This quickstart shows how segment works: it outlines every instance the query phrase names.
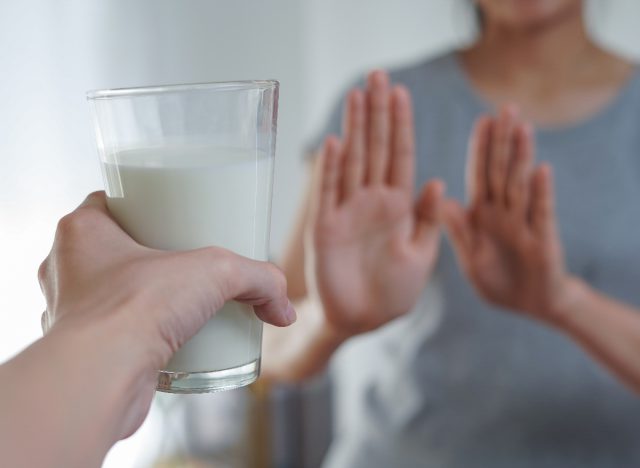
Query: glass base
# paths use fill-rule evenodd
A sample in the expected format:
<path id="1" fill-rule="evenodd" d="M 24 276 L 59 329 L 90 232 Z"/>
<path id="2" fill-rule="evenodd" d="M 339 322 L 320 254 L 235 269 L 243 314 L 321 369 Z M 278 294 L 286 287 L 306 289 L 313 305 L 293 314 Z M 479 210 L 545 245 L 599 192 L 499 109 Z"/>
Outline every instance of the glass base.
<path id="1" fill-rule="evenodd" d="M 180 394 L 211 393 L 239 388 L 253 383 L 259 375 L 260 369 L 260 357 L 253 362 L 233 368 L 216 371 L 202 372 L 181 372 L 159 371 L 157 390 L 162 392 Z"/>

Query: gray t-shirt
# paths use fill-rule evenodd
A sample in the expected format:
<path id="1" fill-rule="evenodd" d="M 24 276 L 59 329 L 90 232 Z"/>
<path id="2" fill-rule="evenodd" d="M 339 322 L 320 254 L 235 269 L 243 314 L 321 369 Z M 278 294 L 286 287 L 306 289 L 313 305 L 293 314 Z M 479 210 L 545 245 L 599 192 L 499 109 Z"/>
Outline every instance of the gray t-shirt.
<path id="1" fill-rule="evenodd" d="M 375 358 L 378 371 L 361 386 L 358 417 L 362 420 L 338 434 L 325 465 L 332 468 L 478 467 L 503 468 L 547 467 L 568 468 L 640 467 L 640 399 L 567 337 L 533 320 L 492 307 L 480 300 L 459 270 L 451 247 L 445 240 L 432 283 L 439 299 L 441 315 L 421 306 L 392 325 L 393 331 L 380 334 Z M 595 116 L 570 127 L 537 131 L 537 159 L 550 162 L 555 172 L 558 218 L 569 269 L 602 292 L 640 308 L 640 73 L 638 69 L 613 102 Z M 391 73 L 393 81 L 407 85 L 414 99 L 417 142 L 417 184 L 435 176 L 446 180 L 448 195 L 463 201 L 467 141 L 475 118 L 491 109 L 472 90 L 454 53 Z M 325 133 L 340 134 L 342 103 L 336 110 Z"/>

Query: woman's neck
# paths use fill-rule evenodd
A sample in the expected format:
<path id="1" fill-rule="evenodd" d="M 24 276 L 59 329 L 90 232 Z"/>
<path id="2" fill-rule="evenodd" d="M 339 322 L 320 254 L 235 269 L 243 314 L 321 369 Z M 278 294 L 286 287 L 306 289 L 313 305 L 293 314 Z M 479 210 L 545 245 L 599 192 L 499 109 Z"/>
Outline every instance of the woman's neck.
<path id="1" fill-rule="evenodd" d="M 596 112 L 610 101 L 630 75 L 633 68 L 631 64 L 602 49 L 589 38 L 583 20 L 582 8 L 575 8 L 545 22 L 518 28 L 499 25 L 488 19 L 483 26 L 483 34 L 479 41 L 461 54 L 462 62 L 476 90 L 492 104 L 499 105 L 506 101 L 514 101 L 522 107 L 525 116 L 543 125 L 567 124 L 583 119 Z"/>
<path id="2" fill-rule="evenodd" d="M 563 76 L 573 69 L 577 61 L 588 62 L 598 49 L 588 37 L 580 12 L 573 12 L 570 16 L 566 15 L 551 20 L 543 24 L 536 24 L 520 28 L 511 28 L 496 24 L 488 20 L 484 26 L 484 31 L 480 39 L 469 51 L 469 60 L 490 65 L 493 70 L 499 69 L 506 78 L 519 76 L 543 75 L 548 79 L 550 74 Z"/>

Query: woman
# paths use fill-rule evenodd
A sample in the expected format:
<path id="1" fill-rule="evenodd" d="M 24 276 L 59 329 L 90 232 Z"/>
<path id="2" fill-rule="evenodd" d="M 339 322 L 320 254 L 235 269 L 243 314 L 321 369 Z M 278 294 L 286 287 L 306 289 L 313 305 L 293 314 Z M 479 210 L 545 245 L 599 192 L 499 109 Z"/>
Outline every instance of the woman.
<path id="1" fill-rule="evenodd" d="M 640 213 L 634 201 L 640 198 L 640 75 L 633 65 L 597 46 L 585 32 L 582 0 L 477 0 L 482 20 L 482 35 L 474 46 L 392 73 L 393 81 L 403 84 L 414 98 L 416 135 L 414 172 L 412 139 L 405 135 L 411 126 L 406 91 L 391 88 L 383 72 L 370 74 L 365 93 L 355 90 L 348 95 L 344 141 L 329 138 L 325 152 L 340 155 L 343 172 L 338 200 L 355 199 L 338 210 L 339 216 L 323 216 L 323 200 L 311 197 L 311 209 L 300 223 L 284 263 L 291 294 L 299 299 L 318 293 L 322 307 L 315 315 L 303 309 L 294 330 L 297 340 L 275 349 L 271 363 L 266 352 L 265 370 L 275 378 L 299 380 L 319 370 L 344 340 L 403 316 L 376 336 L 376 352 L 370 357 L 379 370 L 361 385 L 358 417 L 339 433 L 326 463 L 329 467 L 513 466 L 634 466 L 640 463 L 640 401 L 562 334 L 542 323 L 524 319 L 521 314 L 503 314 L 480 299 L 457 265 L 453 248 L 443 243 L 438 256 L 437 220 L 443 209 L 440 182 L 426 185 L 414 205 L 411 191 L 413 178 L 423 185 L 430 177 L 444 180 L 449 198 L 464 199 L 465 145 L 475 117 L 510 100 L 518 103 L 523 115 L 538 127 L 538 157 L 553 167 L 557 182 L 557 214 L 568 270 L 585 284 L 635 306 L 640 305 Z M 440 308 L 419 306 L 410 313 L 428 279 Z M 311 223 L 310 263 L 303 265 L 303 225 Z M 339 110 L 325 133 L 340 133 Z M 510 274 L 498 267 L 479 276 L 492 278 Z M 446 202 L 446 213 L 452 228 L 458 211 Z M 474 269 L 466 268 L 472 282 L 483 292 Z M 522 304 L 492 298 L 510 309 Z M 330 178 L 318 178 L 324 187 Z"/>

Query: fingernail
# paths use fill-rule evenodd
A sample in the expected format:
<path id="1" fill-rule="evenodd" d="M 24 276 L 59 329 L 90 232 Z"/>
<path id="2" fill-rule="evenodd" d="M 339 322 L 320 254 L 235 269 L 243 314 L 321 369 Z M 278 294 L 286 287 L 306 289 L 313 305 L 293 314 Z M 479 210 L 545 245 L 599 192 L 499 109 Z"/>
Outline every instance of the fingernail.
<path id="1" fill-rule="evenodd" d="M 297 315 L 295 310 L 293 306 L 289 300 L 285 312 L 285 317 L 287 320 L 288 324 L 292 324 L 296 322 L 297 318 Z"/>

